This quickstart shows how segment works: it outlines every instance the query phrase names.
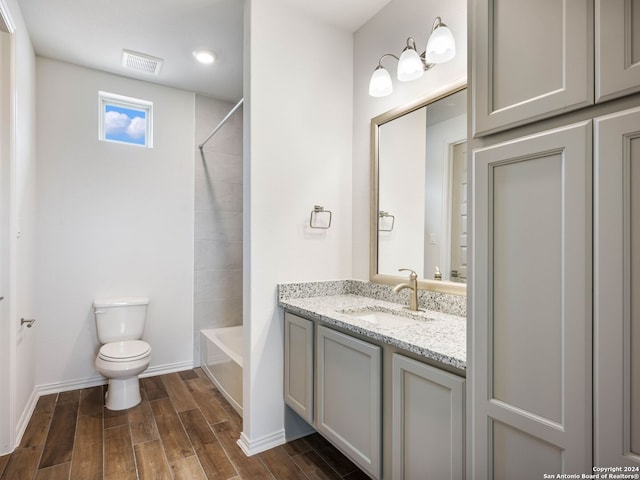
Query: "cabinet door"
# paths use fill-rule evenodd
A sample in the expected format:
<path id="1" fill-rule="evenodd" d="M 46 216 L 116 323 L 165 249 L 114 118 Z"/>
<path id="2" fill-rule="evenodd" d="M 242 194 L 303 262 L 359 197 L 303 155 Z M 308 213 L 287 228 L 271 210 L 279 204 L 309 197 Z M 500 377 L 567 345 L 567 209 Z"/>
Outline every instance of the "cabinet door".
<path id="1" fill-rule="evenodd" d="M 582 0 L 482 0 L 469 3 L 474 10 L 473 34 L 475 39 L 472 59 L 473 131 L 474 136 L 493 132 L 579 108 L 593 103 L 593 3 Z"/>
<path id="2" fill-rule="evenodd" d="M 361 468 L 375 479 L 380 478 L 381 466 L 381 351 L 379 347 L 319 325 L 317 332 L 317 405 L 316 428 L 320 432 Z"/>
<path id="3" fill-rule="evenodd" d="M 398 354 L 394 354 L 392 380 L 393 391 L 392 410 L 392 449 L 393 479 L 399 480 L 444 479 L 458 480 L 464 478 L 464 379 Z"/>
<path id="4" fill-rule="evenodd" d="M 640 0 L 596 0 L 596 101 L 599 102 L 640 91 L 640 34 Z"/>
<path id="5" fill-rule="evenodd" d="M 284 392 L 285 402 L 308 423 L 313 423 L 313 322 L 285 311 L 284 330 L 285 354 L 284 377 Z"/>
<path id="6" fill-rule="evenodd" d="M 595 194 L 594 276 L 595 366 L 595 400 L 594 443 L 595 463 L 599 466 L 640 466 L 640 107 L 596 119 Z"/>
<path id="7" fill-rule="evenodd" d="M 473 251 L 472 316 L 470 332 L 472 376 L 468 380 L 471 384 L 471 478 L 520 479 L 541 479 L 545 473 L 591 473 L 592 430 L 591 397 L 592 388 L 591 231 L 591 122 L 585 122 L 477 150 L 473 154 Z"/>

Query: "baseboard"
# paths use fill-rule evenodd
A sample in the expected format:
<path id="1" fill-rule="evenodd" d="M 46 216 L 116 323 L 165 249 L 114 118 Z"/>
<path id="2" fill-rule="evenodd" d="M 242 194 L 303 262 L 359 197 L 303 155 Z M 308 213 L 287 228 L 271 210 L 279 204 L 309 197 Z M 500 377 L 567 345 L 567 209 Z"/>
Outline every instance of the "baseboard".
<path id="1" fill-rule="evenodd" d="M 108 380 L 100 375 L 94 375 L 94 376 L 62 382 L 56 382 L 40 385 L 35 387 L 39 396 L 54 393 L 58 393 L 67 391 L 94 387 L 100 385 L 106 384 Z M 155 376 L 187 370 L 193 368 L 193 361 L 185 361 L 170 364 L 160 365 L 150 367 L 140 375 L 141 378 Z"/>
<path id="2" fill-rule="evenodd" d="M 146 370 L 140 376 L 141 378 L 161 375 L 193 369 L 194 367 L 194 363 L 191 359 L 190 361 L 178 362 L 174 363 L 150 367 Z"/>
<path id="3" fill-rule="evenodd" d="M 30 395 L 26 405 L 16 425 L 15 436 L 16 441 L 15 442 L 14 449 L 18 447 L 26 430 L 28 424 L 35 409 L 39 396 L 36 388 L 34 388 Z"/>
<path id="4" fill-rule="evenodd" d="M 36 406 L 38 400 L 41 396 L 73 390 L 88 388 L 106 384 L 107 379 L 99 375 L 61 382 L 56 382 L 45 384 L 35 386 L 16 426 L 16 440 L 15 447 L 19 445 Z M 187 361 L 150 367 L 139 377 L 147 377 L 160 375 L 193 369 L 193 361 Z"/>
<path id="5" fill-rule="evenodd" d="M 242 449 L 246 456 L 251 456 L 262 452 L 286 443 L 285 433 L 284 429 L 254 440 L 250 440 L 242 431 L 240 438 L 237 442 L 238 446 Z"/>

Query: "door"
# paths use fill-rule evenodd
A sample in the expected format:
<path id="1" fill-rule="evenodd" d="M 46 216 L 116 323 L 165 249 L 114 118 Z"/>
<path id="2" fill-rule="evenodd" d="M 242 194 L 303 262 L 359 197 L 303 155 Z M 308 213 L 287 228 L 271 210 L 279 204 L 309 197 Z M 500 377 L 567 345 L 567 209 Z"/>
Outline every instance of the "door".
<path id="1" fill-rule="evenodd" d="M 593 52 L 593 3 L 582 0 L 482 0 L 469 3 L 473 6 L 475 45 L 472 62 L 473 94 L 473 136 L 479 136 L 537 120 L 592 104 L 594 95 Z"/>
<path id="2" fill-rule="evenodd" d="M 591 122 L 585 122 L 477 150 L 473 154 L 473 233 L 474 237 L 472 312 L 474 321 L 470 324 L 471 362 L 473 373 L 471 377 L 471 464 L 468 469 L 474 479 L 539 479 L 550 473 L 590 473 L 592 464 L 591 394 L 592 390 L 591 229 Z"/>
<path id="3" fill-rule="evenodd" d="M 393 354 L 392 392 L 392 459 L 394 480 L 420 480 L 424 479 L 455 480 L 464 479 L 464 379 L 436 368 L 398 354 Z"/>
<path id="4" fill-rule="evenodd" d="M 594 415 L 594 444 L 595 464 L 602 467 L 611 466 L 630 467 L 629 474 L 637 474 L 640 468 L 640 107 L 595 119 L 596 149 L 595 153 L 594 270 L 594 361 Z"/>
<path id="5" fill-rule="evenodd" d="M 11 332 L 9 304 L 10 282 L 10 209 L 11 200 L 10 191 L 11 186 L 10 175 L 11 170 L 10 123 L 10 74 L 11 42 L 8 25 L 4 22 L 3 13 L 0 5 L 0 299 L 0 354 L 0 385 L 10 386 L 11 344 Z M 0 455 L 11 451 L 13 447 L 12 430 L 12 420 L 10 388 L 0 388 Z"/>
<path id="6" fill-rule="evenodd" d="M 317 331 L 317 398 L 316 429 L 362 469 L 376 480 L 381 477 L 381 349 L 382 348 L 319 325 Z"/>
<path id="7" fill-rule="evenodd" d="M 640 0 L 596 0 L 595 4 L 596 30 L 595 34 L 596 58 L 596 102 L 601 102 L 640 91 L 640 34 Z"/>
<path id="8" fill-rule="evenodd" d="M 285 360 L 284 369 L 284 394 L 285 402 L 309 424 L 313 424 L 313 385 L 314 381 L 313 368 L 313 333 L 314 323 L 311 321 L 285 311 L 284 318 L 284 340 L 285 344 L 284 351 Z"/>
<path id="9" fill-rule="evenodd" d="M 452 146 L 451 170 L 451 221 L 450 234 L 451 244 L 450 248 L 451 252 L 451 260 L 449 276 L 452 281 L 460 280 L 466 283 L 467 273 L 467 163 L 466 159 L 467 147 L 467 142 L 462 142 Z"/>

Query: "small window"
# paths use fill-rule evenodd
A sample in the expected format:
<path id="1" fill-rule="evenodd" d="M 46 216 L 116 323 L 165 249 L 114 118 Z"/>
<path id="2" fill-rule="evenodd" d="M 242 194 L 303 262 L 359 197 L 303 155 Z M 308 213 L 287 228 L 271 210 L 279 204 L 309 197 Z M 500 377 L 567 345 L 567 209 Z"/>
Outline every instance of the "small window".
<path id="1" fill-rule="evenodd" d="M 105 92 L 99 91 L 99 98 L 100 115 L 99 122 L 99 139 L 103 141 L 110 141 L 152 148 L 152 102 Z"/>

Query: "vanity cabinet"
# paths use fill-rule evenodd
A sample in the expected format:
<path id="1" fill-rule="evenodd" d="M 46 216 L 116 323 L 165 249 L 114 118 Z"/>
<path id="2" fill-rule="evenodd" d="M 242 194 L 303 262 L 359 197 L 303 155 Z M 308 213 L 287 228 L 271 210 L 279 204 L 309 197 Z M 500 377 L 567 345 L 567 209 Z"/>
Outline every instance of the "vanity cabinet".
<path id="1" fill-rule="evenodd" d="M 421 480 L 425 478 L 460 480 L 464 477 L 465 433 L 465 378 L 425 363 L 410 353 L 388 344 L 329 326 L 320 321 L 313 321 L 285 311 L 284 317 L 285 403 L 294 410 L 373 479 L 400 480 Z"/>
<path id="2" fill-rule="evenodd" d="M 464 478 L 464 378 L 446 372 L 396 353 L 392 357 L 392 479 L 397 480 L 414 480 L 426 478 L 458 480 Z"/>
<path id="3" fill-rule="evenodd" d="M 473 198 L 474 278 L 472 296 L 473 321 L 470 325 L 472 376 L 470 380 L 472 421 L 470 478 L 541 479 L 545 473 L 591 473 L 592 312 L 591 307 L 592 250 L 591 245 L 592 214 L 591 121 L 586 121 L 474 150 L 473 158 Z"/>
<path id="4" fill-rule="evenodd" d="M 604 101 L 640 91 L 640 36 L 636 33 L 640 31 L 640 0 L 596 0 L 595 5 L 596 31 L 595 41 L 596 51 L 596 102 Z"/>
<path id="5" fill-rule="evenodd" d="M 592 104 L 594 95 L 593 26 L 592 19 L 593 3 L 585 0 L 479 0 L 467 4 L 474 11 L 472 64 L 473 124 L 473 136 L 483 135 Z"/>
<path id="6" fill-rule="evenodd" d="M 640 107 L 594 119 L 597 140 L 595 153 L 594 250 L 594 341 L 594 464 L 601 467 L 612 466 L 640 468 L 640 224 Z"/>
<path id="7" fill-rule="evenodd" d="M 313 334 L 314 326 L 313 322 L 285 311 L 284 322 L 284 340 L 285 344 L 284 353 L 285 360 L 284 369 L 284 396 L 286 404 L 311 425 L 313 422 L 313 381 L 314 377 L 313 368 Z"/>
<path id="8" fill-rule="evenodd" d="M 376 479 L 381 478 L 381 415 L 382 377 L 381 364 L 382 356 L 380 347 L 319 325 L 317 329 L 316 355 L 317 360 L 316 373 L 316 381 L 317 409 L 315 425 L 316 429 L 338 447 L 362 469 Z"/>
<path id="9" fill-rule="evenodd" d="M 480 136 L 539 120 L 632 93 L 640 90 L 640 39 L 633 33 L 640 31 L 640 2 L 636 0 L 507 0 L 482 0 L 468 3 L 474 14 L 472 63 L 473 93 L 473 135 Z"/>

